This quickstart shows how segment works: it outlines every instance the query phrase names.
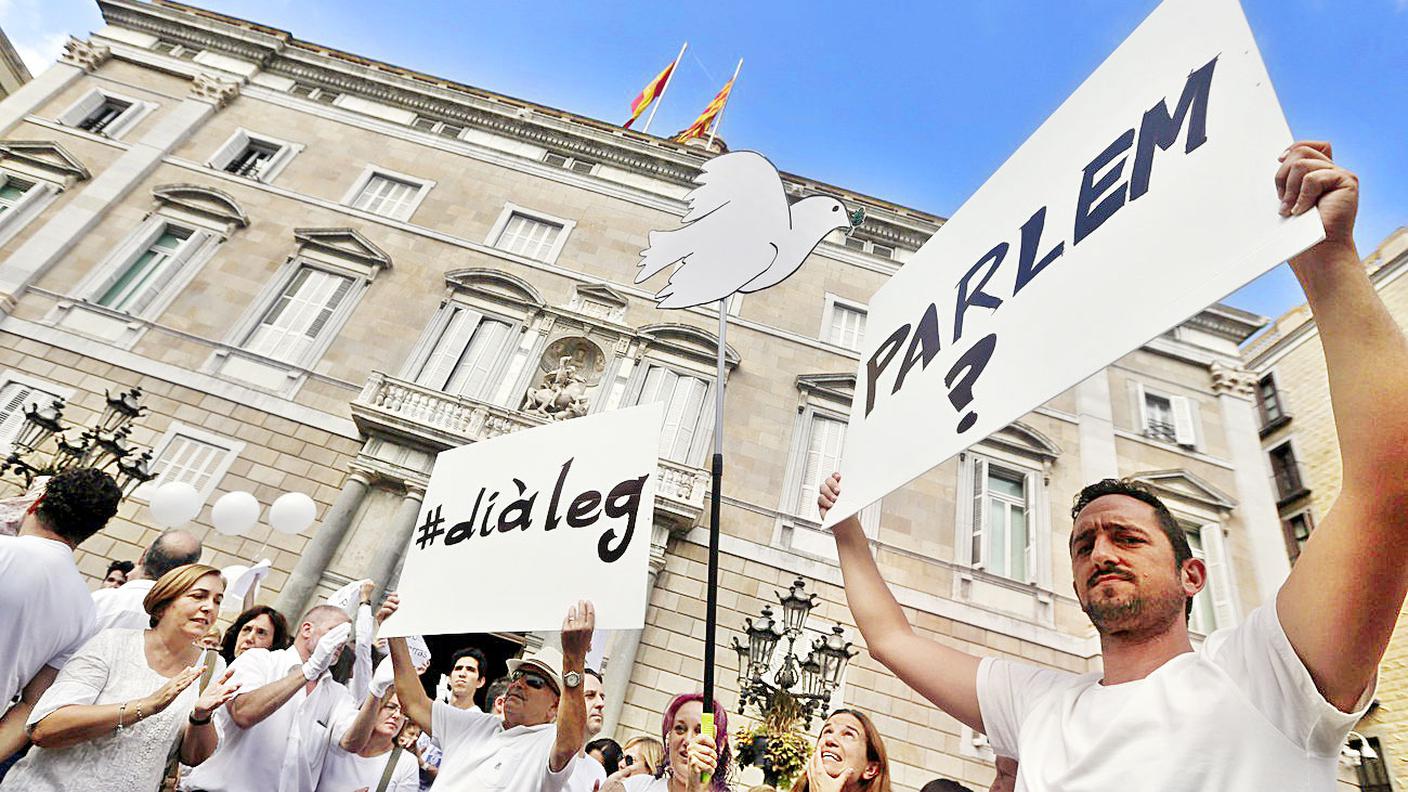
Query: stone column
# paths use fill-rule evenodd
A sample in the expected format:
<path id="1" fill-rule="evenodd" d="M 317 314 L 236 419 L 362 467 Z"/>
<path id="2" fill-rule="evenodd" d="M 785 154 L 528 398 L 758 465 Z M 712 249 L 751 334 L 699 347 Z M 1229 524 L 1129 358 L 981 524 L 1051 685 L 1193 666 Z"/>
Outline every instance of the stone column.
<path id="1" fill-rule="evenodd" d="M 207 118 L 238 95 L 240 85 L 200 74 L 195 77 L 190 96 L 163 115 L 155 126 L 95 178 L 60 211 L 54 215 L 0 265 L 0 317 L 10 313 L 23 290 L 40 277 L 100 221 L 103 215 L 157 167 L 161 160 Z"/>
<path id="2" fill-rule="evenodd" d="M 70 38 L 65 45 L 65 51 L 60 60 L 0 102 L 0 134 L 8 133 L 22 121 L 86 74 L 93 71 L 110 57 L 110 51 L 108 47 Z"/>
<path id="3" fill-rule="evenodd" d="M 378 551 L 369 564 L 364 576 L 374 581 L 383 589 L 391 589 L 398 580 L 405 552 L 420 515 L 420 509 L 425 496 L 425 489 L 408 483 L 406 493 L 389 530 L 384 535 Z"/>
<path id="4" fill-rule="evenodd" d="M 603 728 L 599 736 L 613 736 L 618 725 L 641 641 L 643 630 L 616 631 L 607 657 L 604 678 L 604 688 L 607 699 L 604 714 Z M 670 533 L 668 526 L 658 522 L 653 526 L 647 585 L 647 603 L 655 587 L 660 573 L 665 567 L 665 552 Z"/>
<path id="5" fill-rule="evenodd" d="M 1259 420 L 1252 400 L 1257 381 L 1256 374 L 1214 362 L 1211 367 L 1213 391 L 1217 394 L 1233 468 L 1240 516 L 1247 529 L 1247 537 L 1257 581 L 1257 602 L 1263 602 L 1277 590 L 1289 574 L 1290 564 L 1270 479 L 1268 463 L 1260 445 Z"/>
<path id="6" fill-rule="evenodd" d="M 328 511 L 313 537 L 305 546 L 294 569 L 280 592 L 275 607 L 292 622 L 301 616 L 312 594 L 338 547 L 354 516 L 366 495 L 370 484 L 369 475 L 354 469 L 349 474 L 338 497 Z"/>
<path id="7" fill-rule="evenodd" d="M 1082 486 L 1107 478 L 1119 477 L 1110 395 L 1108 370 L 1102 369 L 1094 375 L 1078 384 L 1076 388 L 1077 412 L 1080 447 L 1079 451 Z"/>

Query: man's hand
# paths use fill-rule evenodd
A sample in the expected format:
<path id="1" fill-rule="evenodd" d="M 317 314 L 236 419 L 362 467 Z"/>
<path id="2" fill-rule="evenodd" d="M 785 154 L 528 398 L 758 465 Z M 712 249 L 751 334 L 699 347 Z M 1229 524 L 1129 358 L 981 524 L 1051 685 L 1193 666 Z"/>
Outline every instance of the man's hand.
<path id="1" fill-rule="evenodd" d="M 349 636 L 352 628 L 351 623 L 347 622 L 334 627 L 322 636 L 309 658 L 302 667 L 303 674 L 308 681 L 318 680 L 328 669 L 336 659 Z"/>
<path id="2" fill-rule="evenodd" d="M 594 607 L 590 601 L 580 601 L 574 606 L 570 607 L 562 625 L 561 642 L 565 658 L 573 658 L 582 661 L 590 650 L 595 621 Z"/>
<path id="3" fill-rule="evenodd" d="M 1319 209 L 1326 236 L 1321 245 L 1353 247 L 1353 230 L 1358 204 L 1358 179 L 1354 174 L 1333 162 L 1331 143 L 1318 141 L 1298 141 L 1281 155 L 1281 165 L 1275 176 L 1275 185 L 1282 202 L 1280 211 L 1283 216 L 1299 216 L 1314 206 Z"/>
<path id="4" fill-rule="evenodd" d="M 398 610 L 399 606 L 399 597 L 398 593 L 393 591 L 388 593 L 376 613 L 375 618 L 376 624 L 379 626 L 388 618 Z"/>
<path id="5" fill-rule="evenodd" d="M 359 603 L 370 606 L 374 590 L 376 585 L 374 580 L 369 579 L 364 579 L 361 583 L 359 589 Z"/>

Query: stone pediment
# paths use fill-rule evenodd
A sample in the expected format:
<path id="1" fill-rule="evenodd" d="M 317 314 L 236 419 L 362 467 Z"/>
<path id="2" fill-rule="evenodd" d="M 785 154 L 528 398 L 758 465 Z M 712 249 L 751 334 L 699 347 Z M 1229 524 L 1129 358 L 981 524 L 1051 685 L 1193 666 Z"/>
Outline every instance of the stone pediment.
<path id="1" fill-rule="evenodd" d="M 1184 469 L 1141 472 L 1130 477 L 1147 484 L 1162 498 L 1177 499 L 1198 504 L 1205 507 L 1219 511 L 1229 511 L 1237 505 L 1235 500 L 1205 480 Z"/>
<path id="2" fill-rule="evenodd" d="M 585 315 L 617 323 L 623 323 L 628 302 L 627 296 L 608 286 L 600 284 L 583 284 L 576 287 L 571 301 L 568 306 L 569 310 Z"/>
<path id="3" fill-rule="evenodd" d="M 464 268 L 447 272 L 444 277 L 447 284 L 453 289 L 470 291 L 513 304 L 541 308 L 546 304 L 539 291 L 526 280 L 501 270 L 490 268 Z"/>
<path id="4" fill-rule="evenodd" d="M 153 189 L 153 196 L 160 202 L 199 215 L 211 218 L 221 222 L 241 227 L 249 225 L 247 215 L 233 198 L 226 193 L 214 188 L 192 184 L 170 184 L 159 186 Z"/>
<path id="5" fill-rule="evenodd" d="M 357 230 L 349 227 L 339 228 L 295 228 L 294 233 L 295 239 L 301 248 L 351 260 L 374 269 L 391 268 L 392 262 L 388 255 Z"/>
<path id="6" fill-rule="evenodd" d="M 1039 459 L 1045 462 L 1054 461 L 1062 454 L 1061 448 L 1039 431 L 1021 422 L 1014 422 L 987 437 L 983 442 L 988 445 L 1000 447 L 1011 452 Z"/>
<path id="7" fill-rule="evenodd" d="M 854 397 L 856 378 L 855 373 L 830 373 L 826 374 L 805 374 L 797 376 L 796 383 L 799 390 L 807 394 L 821 396 L 844 404 L 849 406 Z"/>
<path id="8" fill-rule="evenodd" d="M 73 155 L 57 143 L 51 141 L 35 140 L 21 140 L 0 142 L 0 159 L 17 161 L 39 170 L 54 174 L 67 183 L 86 180 L 92 176 L 85 166 Z"/>
<path id="9" fill-rule="evenodd" d="M 719 340 L 717 335 L 697 327 L 679 323 L 658 323 L 639 328 L 639 334 L 647 339 L 687 356 L 710 362 L 715 362 Z M 730 368 L 737 366 L 740 360 L 738 353 L 730 345 L 725 345 L 725 364 Z"/>

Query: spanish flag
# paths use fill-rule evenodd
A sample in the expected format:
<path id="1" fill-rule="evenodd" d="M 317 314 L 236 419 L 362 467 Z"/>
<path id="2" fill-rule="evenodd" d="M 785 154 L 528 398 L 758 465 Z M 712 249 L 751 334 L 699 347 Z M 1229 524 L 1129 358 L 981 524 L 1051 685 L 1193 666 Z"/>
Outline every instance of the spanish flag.
<path id="1" fill-rule="evenodd" d="M 711 124 L 725 106 L 737 75 L 730 79 L 716 95 L 700 116 L 684 131 L 675 139 L 679 142 L 684 142 L 691 139 L 705 136 Z"/>
<path id="2" fill-rule="evenodd" d="M 631 103 L 631 117 L 624 123 L 623 127 L 629 129 L 634 122 L 644 113 L 648 106 L 662 95 L 679 60 L 678 57 L 651 81 L 647 85 Z"/>

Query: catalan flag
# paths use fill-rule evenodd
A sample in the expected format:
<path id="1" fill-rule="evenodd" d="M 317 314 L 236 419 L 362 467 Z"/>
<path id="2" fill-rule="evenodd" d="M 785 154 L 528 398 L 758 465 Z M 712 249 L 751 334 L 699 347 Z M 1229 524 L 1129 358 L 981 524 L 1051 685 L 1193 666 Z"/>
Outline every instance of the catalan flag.
<path id="1" fill-rule="evenodd" d="M 737 75 L 730 79 L 716 95 L 703 112 L 693 123 L 676 138 L 679 143 L 695 138 L 704 137 L 708 132 L 710 126 L 726 105 Z"/>
<path id="2" fill-rule="evenodd" d="M 651 104 L 661 98 L 670 80 L 672 74 L 685 50 L 682 46 L 680 55 L 665 68 L 652 80 L 647 85 L 631 103 L 631 116 L 622 126 L 628 129 L 640 117 Z M 650 124 L 647 120 L 647 129 Z"/>

